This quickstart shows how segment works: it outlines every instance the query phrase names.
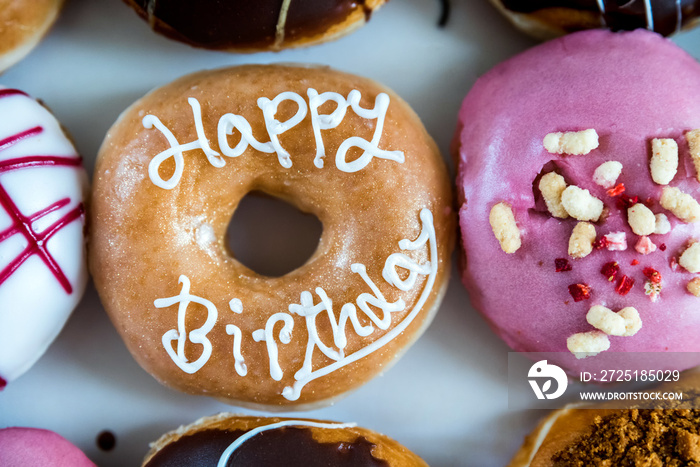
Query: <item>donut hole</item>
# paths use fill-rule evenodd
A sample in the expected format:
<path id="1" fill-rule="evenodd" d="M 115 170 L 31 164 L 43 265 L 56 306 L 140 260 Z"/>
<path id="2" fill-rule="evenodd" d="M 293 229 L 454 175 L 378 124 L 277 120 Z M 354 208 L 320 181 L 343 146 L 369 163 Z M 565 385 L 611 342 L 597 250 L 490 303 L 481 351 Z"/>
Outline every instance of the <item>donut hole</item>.
<path id="1" fill-rule="evenodd" d="M 228 226 L 226 239 L 230 254 L 238 261 L 253 271 L 263 276 L 274 277 L 283 276 L 301 267 L 312 257 L 318 246 L 323 229 L 321 221 L 313 215 L 302 212 L 292 205 L 280 199 L 264 193 L 254 191 L 246 195 L 240 202 Z"/>

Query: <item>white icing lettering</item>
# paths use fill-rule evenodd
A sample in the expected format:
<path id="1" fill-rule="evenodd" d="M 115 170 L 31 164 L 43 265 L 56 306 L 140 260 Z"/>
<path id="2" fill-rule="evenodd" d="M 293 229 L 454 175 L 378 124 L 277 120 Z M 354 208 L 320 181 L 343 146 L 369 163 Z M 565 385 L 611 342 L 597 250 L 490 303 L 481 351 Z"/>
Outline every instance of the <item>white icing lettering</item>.
<path id="1" fill-rule="evenodd" d="M 372 343 L 349 355 L 343 357 L 333 363 L 310 372 L 305 371 L 300 375 L 295 375 L 296 382 L 291 386 L 285 387 L 282 392 L 283 397 L 291 401 L 297 400 L 304 386 L 313 380 L 326 375 L 334 371 L 358 360 L 378 350 L 390 342 L 405 330 L 421 311 L 431 292 L 437 276 L 437 246 L 432 214 L 427 208 L 420 211 L 422 226 L 421 233 L 415 241 L 403 240 L 399 243 L 400 248 L 407 250 L 416 250 L 426 245 L 429 252 L 429 259 L 424 265 L 427 269 L 427 278 L 425 286 L 417 302 L 407 316 L 393 328 Z M 358 307 L 360 303 L 358 298 Z"/>
<path id="2" fill-rule="evenodd" d="M 326 92 L 319 94 L 314 88 L 307 88 L 308 104 L 299 94 L 292 92 L 282 92 L 271 100 L 265 97 L 258 98 L 257 103 L 262 112 L 265 128 L 270 138 L 269 142 L 261 142 L 253 136 L 252 126 L 243 116 L 228 113 L 221 116 L 217 125 L 217 139 L 220 153 L 212 148 L 205 133 L 200 102 L 194 97 L 187 98 L 192 109 L 196 140 L 181 144 L 174 135 L 157 116 L 148 114 L 141 120 L 145 129 L 158 129 L 166 139 L 170 147 L 153 157 L 148 166 L 149 179 L 157 186 L 164 189 L 174 189 L 183 176 L 185 164 L 184 152 L 201 150 L 214 168 L 225 167 L 226 161 L 222 155 L 231 158 L 239 157 L 251 146 L 257 151 L 269 154 L 276 153 L 281 167 L 292 168 L 292 156 L 281 144 L 279 136 L 303 122 L 309 112 L 316 148 L 313 164 L 318 168 L 323 168 L 326 152 L 321 131 L 337 128 L 344 119 L 349 106 L 362 119 L 377 120 L 371 141 L 354 135 L 346 139 L 339 146 L 335 156 L 336 167 L 343 172 L 352 173 L 364 169 L 375 158 L 402 163 L 406 160 L 404 153 L 397 150 L 389 151 L 378 148 L 391 98 L 385 93 L 377 94 L 373 108 L 365 108 L 360 105 L 361 93 L 353 89 L 346 98 L 336 92 Z M 297 112 L 283 123 L 276 118 L 279 105 L 285 101 L 294 102 L 297 106 Z M 172 157 L 175 167 L 171 176 L 166 181 L 159 173 L 161 165 Z M 319 108 L 328 101 L 336 102 L 336 108 L 329 114 L 319 113 Z M 227 137 L 234 135 L 234 129 L 241 135 L 238 143 L 232 148 Z M 354 160 L 348 161 L 349 151 L 356 149 L 363 151 Z"/>
<path id="3" fill-rule="evenodd" d="M 270 142 L 265 143 L 261 143 L 253 136 L 251 127 L 249 123 L 244 117 L 229 113 L 222 116 L 219 121 L 217 129 L 219 148 L 225 156 L 233 158 L 240 156 L 247 149 L 249 145 L 260 152 L 269 153 L 275 152 L 275 150 Z M 227 135 L 232 135 L 234 128 L 238 130 L 241 136 L 240 140 L 234 148 L 229 146 Z"/>
<path id="4" fill-rule="evenodd" d="M 283 376 L 283 372 L 278 361 L 278 348 L 273 336 L 274 328 L 275 324 L 279 321 L 283 321 L 284 324 L 279 334 L 279 339 L 282 343 L 287 344 L 291 341 L 292 332 L 294 325 L 294 321 L 292 317 L 285 313 L 276 313 L 269 318 L 267 322 L 264 330 L 260 329 L 253 332 L 253 337 L 256 342 L 265 341 L 267 345 L 268 354 L 270 362 L 270 376 L 277 381 L 281 380 Z"/>
<path id="5" fill-rule="evenodd" d="M 337 318 L 333 310 L 333 302 L 322 287 L 316 287 L 315 292 L 320 301 L 315 304 L 311 291 L 302 291 L 299 304 L 289 304 L 289 312 L 278 312 L 268 318 L 263 329 L 254 330 L 251 335 L 256 342 L 265 341 L 269 360 L 269 376 L 276 381 L 281 381 L 285 374 L 280 365 L 278 343 L 290 344 L 295 323 L 294 314 L 303 318 L 308 337 L 303 364 L 294 374 L 295 383 L 282 389 L 282 396 L 291 401 L 297 400 L 304 386 L 314 380 L 352 363 L 382 348 L 407 329 L 423 308 L 435 284 L 437 273 L 437 243 L 432 214 L 428 209 L 421 209 L 420 216 L 422 225 L 420 233 L 415 240 L 404 239 L 397 243 L 402 252 L 388 255 L 382 270 L 382 276 L 388 284 L 402 291 L 409 291 L 416 286 L 419 276 L 426 276 L 425 284 L 418 299 L 406 316 L 392 328 L 392 314 L 407 309 L 403 298 L 390 303 L 368 275 L 364 264 L 356 263 L 351 265 L 351 271 L 360 276 L 371 292 L 360 293 L 353 303 L 344 303 Z M 163 308 L 180 302 L 178 317 L 178 330 L 169 330 L 163 337 L 163 343 L 169 355 L 180 368 L 189 373 L 195 372 L 204 365 L 211 355 L 211 344 L 205 336 L 213 329 L 217 315 L 216 307 L 209 301 L 190 294 L 190 283 L 186 276 L 181 276 L 182 290 L 178 296 L 154 301 L 157 308 Z M 204 345 L 202 356 L 195 362 L 188 362 L 183 354 L 186 339 L 185 318 L 187 306 L 191 301 L 206 306 L 209 313 L 206 323 L 200 328 L 189 333 L 190 341 Z M 233 337 L 233 354 L 237 373 L 243 377 L 248 373 L 241 351 L 243 333 L 236 325 L 228 324 L 225 331 Z M 348 320 L 355 335 L 362 337 L 370 336 L 378 329 L 386 332 L 374 341 L 350 354 L 346 352 L 348 341 Z M 324 316 L 331 330 L 332 342 L 324 342 L 319 334 L 318 315 Z M 316 349 L 333 362 L 322 367 L 313 369 L 313 357 Z M 422 249 L 427 248 L 427 259 L 420 263 L 403 253 Z M 229 303 L 230 310 L 237 314 L 242 313 L 243 305 L 240 300 L 234 298 Z M 358 317 L 358 309 L 370 321 L 364 326 Z M 399 270 L 408 271 L 408 275 L 402 280 Z M 177 353 L 170 343 L 178 339 Z M 282 326 L 275 337 L 275 328 L 280 321 Z"/>
<path id="6" fill-rule="evenodd" d="M 314 88 L 310 88 L 306 91 L 309 98 L 309 107 L 316 145 L 316 155 L 314 161 L 315 166 L 319 168 L 324 168 L 325 148 L 321 134 L 321 130 L 326 130 L 335 128 L 341 123 L 345 116 L 349 104 L 342 95 L 334 92 L 326 92 L 319 94 Z M 337 105 L 336 109 L 330 114 L 319 114 L 318 110 L 322 105 L 329 101 L 334 101 Z"/>
<path id="7" fill-rule="evenodd" d="M 307 113 L 307 107 L 306 103 L 301 96 L 293 92 L 282 92 L 272 100 L 265 97 L 259 98 L 257 103 L 262 111 L 267 131 L 270 137 L 271 143 L 278 156 L 279 163 L 285 168 L 290 168 L 292 165 L 290 154 L 282 147 L 279 141 L 278 136 L 299 124 L 305 117 Z M 279 104 L 286 100 L 293 101 L 298 105 L 298 109 L 294 116 L 283 122 L 279 122 L 275 117 Z"/>
<path id="8" fill-rule="evenodd" d="M 226 467 L 233 452 L 239 448 L 243 444 L 258 434 L 267 431 L 289 426 L 304 426 L 328 429 L 335 429 L 352 428 L 356 427 L 356 423 L 329 423 L 313 422 L 305 420 L 285 420 L 283 421 L 258 427 L 251 430 L 238 437 L 222 454 L 217 464 L 217 467 Z"/>
<path id="9" fill-rule="evenodd" d="M 206 336 L 213 329 L 218 315 L 216 307 L 208 300 L 190 294 L 190 281 L 186 276 L 181 275 L 178 282 L 182 284 L 181 292 L 176 296 L 168 298 L 156 299 L 153 304 L 157 308 L 166 308 L 178 303 L 178 328 L 167 331 L 161 338 L 166 351 L 175 364 L 188 374 L 196 373 L 209 359 L 212 352 L 212 344 Z M 192 331 L 188 334 L 186 328 L 186 316 L 188 305 L 193 302 L 205 306 L 207 310 L 207 319 L 201 327 Z M 185 355 L 185 345 L 189 336 L 190 341 L 195 344 L 201 344 L 203 348 L 202 353 L 196 361 L 190 363 Z M 177 351 L 173 347 L 172 342 L 178 340 Z"/>
<path id="10" fill-rule="evenodd" d="M 356 90 L 352 90 L 348 96 L 348 102 L 352 107 L 356 114 L 363 118 L 370 119 L 377 119 L 375 130 L 371 142 L 357 136 L 350 137 L 341 144 L 336 154 L 336 165 L 339 170 L 352 173 L 363 169 L 371 162 L 372 158 L 380 158 L 402 163 L 406 160 L 402 151 L 388 151 L 380 149 L 378 145 L 382 134 L 384 122 L 389 104 L 389 96 L 384 93 L 377 95 L 374 108 L 370 109 L 362 108 L 359 103 L 361 98 L 360 92 Z M 364 151 L 358 158 L 351 162 L 347 162 L 347 152 L 354 147 L 360 148 Z"/>
<path id="11" fill-rule="evenodd" d="M 234 367 L 237 373 L 241 376 L 245 376 L 247 373 L 247 366 L 241 352 L 242 334 L 240 328 L 232 324 L 226 324 L 226 331 L 228 335 L 233 335 L 233 345 Z M 232 312 L 238 314 L 242 314 L 242 304 L 240 299 L 234 298 L 229 302 L 229 306 Z"/>
<path id="12" fill-rule="evenodd" d="M 199 149 L 203 151 L 212 166 L 219 168 L 224 166 L 225 162 L 218 153 L 211 148 L 203 130 L 201 108 L 196 98 L 189 98 L 188 102 L 192 108 L 195 127 L 198 139 L 187 144 L 180 144 L 171 131 L 162 123 L 158 117 L 151 115 L 146 115 L 142 121 L 143 126 L 148 129 L 155 127 L 164 135 L 171 147 L 157 155 L 149 162 L 149 177 L 155 185 L 165 189 L 172 189 L 180 182 L 184 169 L 184 152 Z M 160 165 L 171 157 L 175 160 L 175 169 L 171 177 L 167 180 L 163 180 L 159 173 Z"/>

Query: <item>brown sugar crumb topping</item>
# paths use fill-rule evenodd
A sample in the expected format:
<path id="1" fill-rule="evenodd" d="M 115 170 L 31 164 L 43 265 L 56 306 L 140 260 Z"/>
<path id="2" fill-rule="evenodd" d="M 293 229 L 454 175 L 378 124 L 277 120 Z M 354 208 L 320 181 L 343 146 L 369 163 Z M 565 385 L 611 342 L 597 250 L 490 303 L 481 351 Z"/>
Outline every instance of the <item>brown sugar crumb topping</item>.
<path id="1" fill-rule="evenodd" d="M 590 434 L 586 434 L 564 449 L 556 453 L 552 458 L 553 464 L 558 467 L 573 467 L 596 466 L 600 467 L 629 466 L 662 467 L 700 466 L 700 411 L 687 409 L 669 410 L 654 409 L 650 410 L 628 409 L 606 417 L 596 417 Z"/>

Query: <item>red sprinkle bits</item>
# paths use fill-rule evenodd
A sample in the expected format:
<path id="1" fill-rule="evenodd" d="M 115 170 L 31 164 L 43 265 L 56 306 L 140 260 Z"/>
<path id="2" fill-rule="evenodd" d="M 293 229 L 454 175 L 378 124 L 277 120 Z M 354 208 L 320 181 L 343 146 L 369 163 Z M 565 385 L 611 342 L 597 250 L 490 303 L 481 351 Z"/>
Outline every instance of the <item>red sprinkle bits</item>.
<path id="1" fill-rule="evenodd" d="M 625 187 L 624 183 L 619 183 L 619 184 L 612 188 L 608 190 L 607 189 L 607 194 L 612 197 L 615 197 L 620 195 L 625 192 Z"/>
<path id="2" fill-rule="evenodd" d="M 607 279 L 608 281 L 613 282 L 616 278 L 620 270 L 620 266 L 617 262 L 613 261 L 614 262 L 609 262 L 603 265 L 601 272 Z"/>
<path id="3" fill-rule="evenodd" d="M 623 193 L 617 200 L 617 207 L 622 210 L 626 210 L 631 207 L 638 203 L 638 196 L 631 197 Z"/>
<path id="4" fill-rule="evenodd" d="M 590 298 L 591 287 L 585 284 L 578 283 L 576 284 L 572 284 L 568 286 L 569 293 L 573 298 L 575 302 L 580 302 L 578 301 L 586 300 Z"/>
<path id="5" fill-rule="evenodd" d="M 602 249 L 607 247 L 610 242 L 609 241 L 606 237 L 607 236 L 603 236 L 599 238 L 598 238 L 594 241 L 593 246 L 596 249 Z"/>
<path id="6" fill-rule="evenodd" d="M 668 248 L 667 247 L 665 243 L 661 243 L 663 244 L 659 245 L 659 249 L 660 251 L 664 251 Z"/>
<path id="7" fill-rule="evenodd" d="M 638 259 L 634 259 L 630 264 L 633 266 L 635 266 L 641 263 L 640 262 Z"/>
<path id="8" fill-rule="evenodd" d="M 572 266 L 566 258 L 556 258 L 555 261 L 556 272 L 563 272 L 570 271 L 572 270 Z"/>
<path id="9" fill-rule="evenodd" d="M 645 269 L 644 267 L 643 273 L 651 282 L 655 284 L 659 284 L 662 280 L 662 275 L 656 270 L 650 267 L 646 267 Z"/>
<path id="10" fill-rule="evenodd" d="M 632 288 L 635 282 L 633 278 L 628 277 L 627 275 L 623 275 L 618 284 L 615 290 L 618 294 L 623 295 L 623 296 L 628 294 Z"/>

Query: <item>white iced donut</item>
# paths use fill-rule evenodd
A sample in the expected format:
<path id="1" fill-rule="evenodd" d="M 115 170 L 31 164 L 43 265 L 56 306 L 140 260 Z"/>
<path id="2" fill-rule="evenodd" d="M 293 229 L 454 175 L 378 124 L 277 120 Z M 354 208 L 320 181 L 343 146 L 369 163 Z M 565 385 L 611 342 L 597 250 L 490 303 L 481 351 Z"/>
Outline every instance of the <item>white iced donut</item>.
<path id="1" fill-rule="evenodd" d="M 40 357 L 59 332 L 82 296 L 87 280 L 84 240 L 84 193 L 87 187 L 87 178 L 80 158 L 58 122 L 46 108 L 22 91 L 0 87 L 0 388 L 21 375 Z"/>

